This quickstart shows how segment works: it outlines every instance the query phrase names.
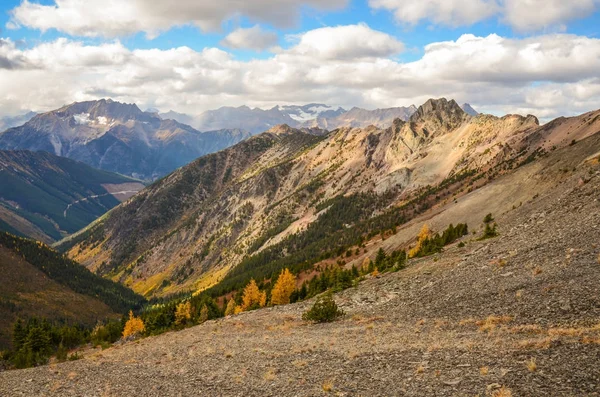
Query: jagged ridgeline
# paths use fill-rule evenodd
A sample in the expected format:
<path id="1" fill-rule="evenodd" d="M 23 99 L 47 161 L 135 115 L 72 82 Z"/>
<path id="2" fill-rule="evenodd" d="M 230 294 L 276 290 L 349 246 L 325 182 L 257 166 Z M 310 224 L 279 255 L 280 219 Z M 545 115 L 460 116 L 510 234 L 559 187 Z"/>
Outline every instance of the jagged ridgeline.
<path id="1" fill-rule="evenodd" d="M 332 259 L 380 234 L 384 235 L 432 207 L 449 204 L 457 198 L 481 187 L 494 179 L 571 142 L 582 139 L 598 131 L 600 120 L 594 113 L 557 121 L 541 126 L 534 116 L 509 115 L 504 117 L 468 114 L 453 100 L 438 99 L 426 102 L 406 121 L 397 118 L 390 127 L 339 128 L 324 136 L 315 136 L 287 126 L 279 126 L 220 152 L 202 157 L 155 183 L 78 235 L 62 243 L 59 248 L 94 271 L 132 287 L 136 292 L 148 296 L 164 296 L 187 291 L 211 290 L 214 296 L 242 287 L 252 277 L 257 279 L 270 278 L 286 266 L 296 272 L 310 267 L 320 261 Z M 467 219 L 457 219 L 446 223 L 461 223 Z"/>

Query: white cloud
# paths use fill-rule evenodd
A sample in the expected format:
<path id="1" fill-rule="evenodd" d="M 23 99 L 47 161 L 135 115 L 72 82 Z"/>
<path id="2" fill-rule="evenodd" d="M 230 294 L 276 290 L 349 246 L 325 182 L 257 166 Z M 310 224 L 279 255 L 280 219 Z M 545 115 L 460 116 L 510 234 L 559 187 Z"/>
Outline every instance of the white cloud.
<path id="1" fill-rule="evenodd" d="M 294 37 L 298 40 L 298 44 L 290 51 L 295 54 L 322 59 L 334 59 L 338 60 L 363 58 L 366 57 L 386 57 L 400 53 L 404 48 L 403 44 L 388 34 L 370 29 L 366 24 L 351 25 L 319 28 Z"/>
<path id="2" fill-rule="evenodd" d="M 9 40 L 0 40 L 0 112 L 7 114 L 21 113 L 23 109 L 49 110 L 74 101 L 111 97 L 116 100 L 138 103 L 141 108 L 154 107 L 164 110 L 172 109 L 192 114 L 225 105 L 272 106 L 276 104 L 317 102 L 350 107 L 355 105 L 370 108 L 420 104 L 430 97 L 446 97 L 473 104 L 476 108 L 497 113 L 533 113 L 544 119 L 579 113 L 600 107 L 600 39 L 562 34 L 546 35 L 521 39 L 509 39 L 494 35 L 483 37 L 465 35 L 454 41 L 434 43 L 427 46 L 421 59 L 406 64 L 391 57 L 401 49 L 401 44 L 389 35 L 369 29 L 365 24 L 313 30 L 298 36 L 294 45 L 267 58 L 244 61 L 237 60 L 228 52 L 213 47 L 198 51 L 183 47 L 166 50 L 129 50 L 117 41 L 101 45 L 85 45 L 80 42 L 61 39 L 25 50 Z"/>
<path id="3" fill-rule="evenodd" d="M 504 20 L 516 29 L 524 32 L 536 31 L 541 29 L 556 28 L 564 30 L 564 24 L 572 20 L 588 16 L 594 12 L 600 4 L 599 0 L 504 0 Z"/>
<path id="4" fill-rule="evenodd" d="M 398 22 L 409 25 L 414 25 L 426 20 L 434 24 L 456 27 L 473 24 L 487 19 L 496 15 L 501 21 L 522 32 L 532 32 L 544 29 L 557 30 L 564 30 L 565 24 L 575 19 L 585 17 L 594 12 L 600 5 L 600 0 L 455 0 L 422 0 L 418 1 L 396 0 L 369 0 L 369 5 L 375 9 L 383 9 L 393 12 L 395 18 Z"/>
<path id="5" fill-rule="evenodd" d="M 395 17 L 399 22 L 414 25 L 424 20 L 429 20 L 436 24 L 441 24 L 451 26 L 470 25 L 474 23 L 485 19 L 497 13 L 499 7 L 495 0 L 421 0 L 417 1 L 395 0 L 369 0 L 369 4 L 372 8 L 379 9 L 386 9 L 393 12 Z"/>
<path id="6" fill-rule="evenodd" d="M 11 19 L 6 27 L 14 28 L 24 26 L 44 31 L 54 29 L 71 35 L 93 37 L 97 36 L 116 37 L 142 32 L 152 37 L 175 26 L 192 24 L 203 30 L 217 30 L 225 20 L 242 16 L 257 22 L 267 22 L 279 27 L 289 27 L 297 21 L 303 5 L 320 10 L 333 10 L 343 8 L 349 0 L 230 0 L 226 1 L 194 0 L 55 0 L 55 5 L 44 5 L 24 0 L 21 4 L 11 11 Z"/>
<path id="7" fill-rule="evenodd" d="M 263 30 L 258 24 L 250 28 L 238 28 L 225 37 L 221 44 L 227 47 L 237 49 L 251 49 L 259 51 L 267 49 L 276 45 L 278 40 L 277 33 Z"/>

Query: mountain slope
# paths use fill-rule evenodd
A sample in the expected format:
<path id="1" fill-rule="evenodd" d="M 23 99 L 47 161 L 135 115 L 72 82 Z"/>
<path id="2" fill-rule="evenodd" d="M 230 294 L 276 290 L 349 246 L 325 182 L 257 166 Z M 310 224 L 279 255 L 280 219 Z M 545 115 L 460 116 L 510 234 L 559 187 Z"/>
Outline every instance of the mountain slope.
<path id="1" fill-rule="evenodd" d="M 0 149 L 10 150 L 23 149 L 36 151 L 41 150 L 80 161 L 97 168 L 135 177 L 141 179 L 155 179 L 168 173 L 213 150 L 219 150 L 247 136 L 236 131 L 228 131 L 214 132 L 208 135 L 203 134 L 189 126 L 172 120 L 163 120 L 158 114 L 143 112 L 134 104 L 125 104 L 103 99 L 98 101 L 77 102 L 53 111 L 37 115 L 22 126 L 9 129 L 0 134 Z"/>
<path id="2" fill-rule="evenodd" d="M 76 232 L 144 187 L 140 182 L 123 176 L 95 169 L 82 163 L 45 152 L 15 151 L 0 151 L 0 229 L 24 236 L 29 236 L 45 242 L 60 240 L 64 235 Z"/>
<path id="3" fill-rule="evenodd" d="M 0 231 L 0 270 L 3 276 L 0 286 L 0 346 L 6 347 L 10 339 L 10 327 L 17 317 L 25 318 L 35 316 L 58 320 L 64 320 L 93 326 L 97 321 L 113 316 L 141 303 L 143 299 L 122 286 L 94 275 L 83 267 L 65 258 L 41 243 L 19 238 Z"/>
<path id="4" fill-rule="evenodd" d="M 312 137 L 285 125 L 220 153 L 202 158 L 145 190 L 79 235 L 60 246 L 72 257 L 99 273 L 120 281 L 146 295 L 163 295 L 179 291 L 203 289 L 219 283 L 218 294 L 238 288 L 252 278 L 268 278 L 285 266 L 301 272 L 324 258 L 338 257 L 348 249 L 399 226 L 432 207 L 461 196 L 554 150 L 600 131 L 600 111 L 569 119 L 562 119 L 540 127 L 536 118 L 511 115 L 500 118 L 488 115 L 468 116 L 454 100 L 439 99 L 426 102 L 405 122 L 397 118 L 389 128 L 340 128 L 321 138 Z M 272 142 L 258 147 L 250 147 L 248 142 Z M 236 158 L 235 167 L 230 166 L 231 158 Z"/>
<path id="5" fill-rule="evenodd" d="M 0 373 L 0 393 L 8 395 L 82 395 L 99 386 L 121 396 L 135 390 L 139 394 L 192 395 L 200 388 L 208 395 L 263 396 L 267 387 L 270 394 L 282 396 L 337 394 L 379 396 L 469 395 L 556 396 L 594 396 L 598 390 L 597 362 L 600 358 L 600 313 L 597 233 L 600 222 L 600 200 L 594 200 L 600 190 L 600 135 L 595 135 L 573 145 L 558 149 L 495 180 L 483 187 L 413 221 L 418 229 L 425 223 L 446 226 L 450 217 L 442 218 L 452 209 L 454 219 L 464 219 L 476 211 L 477 222 L 468 224 L 478 235 L 466 237 L 433 256 L 409 260 L 406 269 L 371 277 L 333 296 L 347 316 L 333 323 L 312 325 L 302 321 L 302 314 L 313 304 L 312 300 L 229 316 L 176 332 L 171 332 L 100 351 L 87 350 L 82 360 L 67 363 L 50 370 L 46 367 Z M 479 224 L 486 208 L 494 213 L 501 236 L 479 242 Z M 405 248 L 414 237 L 414 229 L 399 232 L 393 245 L 387 237 L 384 247 Z M 381 245 L 365 246 L 372 258 Z"/>

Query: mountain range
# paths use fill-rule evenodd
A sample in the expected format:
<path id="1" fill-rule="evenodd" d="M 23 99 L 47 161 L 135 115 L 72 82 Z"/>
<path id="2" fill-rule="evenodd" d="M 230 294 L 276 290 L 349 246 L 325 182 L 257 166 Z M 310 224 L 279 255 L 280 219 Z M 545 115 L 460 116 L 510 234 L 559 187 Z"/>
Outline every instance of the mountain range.
<path id="1" fill-rule="evenodd" d="M 446 204 L 529 162 L 596 133 L 600 127 L 600 111 L 568 119 L 562 118 L 541 126 L 535 116 L 509 115 L 502 117 L 481 114 L 472 117 L 453 100 L 435 99 L 422 104 L 406 121 L 395 119 L 389 127 L 339 128 L 324 136 L 316 136 L 285 125 L 278 126 L 222 151 L 202 157 L 148 187 L 79 234 L 62 242 L 58 247 L 94 271 L 130 286 L 137 292 L 149 296 L 204 289 L 217 285 L 223 293 L 238 288 L 252 278 L 268 278 L 283 267 L 300 271 L 325 258 L 338 256 L 359 240 L 383 233 L 435 205 Z"/>
<path id="2" fill-rule="evenodd" d="M 17 235 L 30 237 L 48 243 L 58 240 L 83 228 L 121 202 L 144 188 L 143 184 L 136 180 L 117 174 L 95 169 L 83 163 L 46 152 L 14 151 L 0 151 L 0 231 L 6 231 Z"/>
<path id="3" fill-rule="evenodd" d="M 126 104 L 104 99 L 96 101 L 77 102 L 49 112 L 38 114 L 21 126 L 8 129 L 0 134 L 0 150 L 21 150 L 44 151 L 83 162 L 96 168 L 118 173 L 139 179 L 152 180 L 165 175 L 202 155 L 225 148 L 248 137 L 248 133 L 236 129 L 206 132 L 202 133 L 189 126 L 173 120 L 163 119 L 155 113 L 143 112 L 134 104 Z"/>
<path id="4" fill-rule="evenodd" d="M 285 124 L 297 128 L 309 128 L 334 129 L 341 126 L 365 127 L 371 124 L 379 126 L 389 126 L 396 117 L 406 121 L 417 108 L 413 106 L 384 109 L 367 110 L 355 107 L 348 111 L 340 107 L 334 107 L 323 104 L 312 103 L 303 106 L 287 105 L 283 106 L 279 105 L 269 109 L 251 108 L 247 106 L 233 107 L 222 107 L 218 109 L 206 111 L 197 116 L 178 113 L 172 111 L 161 114 L 161 117 L 168 117 L 192 125 L 200 130 L 206 130 L 240 128 L 255 134 L 265 131 L 279 124 Z"/>

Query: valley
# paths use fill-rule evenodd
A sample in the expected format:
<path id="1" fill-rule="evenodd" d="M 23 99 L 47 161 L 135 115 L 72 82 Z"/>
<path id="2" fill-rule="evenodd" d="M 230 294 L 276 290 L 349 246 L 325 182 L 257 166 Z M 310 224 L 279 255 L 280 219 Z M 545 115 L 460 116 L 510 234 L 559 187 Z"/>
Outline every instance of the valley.
<path id="1" fill-rule="evenodd" d="M 251 277 L 268 278 L 285 267 L 299 271 L 306 270 L 324 258 L 336 258 L 363 240 L 399 227 L 417 215 L 433 210 L 485 185 L 500 176 L 590 136 L 600 130 L 600 119 L 595 112 L 568 119 L 559 119 L 542 126 L 534 116 L 509 115 L 501 118 L 488 115 L 469 116 L 451 99 L 427 100 L 406 123 L 398 119 L 388 129 L 342 127 L 325 136 L 315 136 L 287 126 L 279 126 L 223 151 L 203 157 L 154 184 L 80 233 L 61 242 L 57 248 L 94 271 L 121 282 L 146 296 L 161 296 L 190 291 L 199 291 L 220 284 L 211 294 L 227 293 L 243 287 Z M 435 228 L 440 230 L 450 223 L 471 222 L 486 215 L 465 208 L 466 219 L 454 218 Z M 522 190 L 524 180 L 518 180 L 500 194 Z M 536 187 L 543 192 L 548 185 Z"/>
<path id="2" fill-rule="evenodd" d="M 137 180 L 120 175 L 95 169 L 82 163 L 45 152 L 15 151 L 0 151 L 0 231 L 6 231 L 16 235 L 30 237 L 46 243 L 51 243 L 77 231 L 104 214 L 127 198 L 143 189 L 145 185 Z"/>
<path id="3" fill-rule="evenodd" d="M 597 395 L 600 377 L 596 364 L 600 358 L 600 303 L 597 292 L 600 248 L 597 237 L 600 225 L 600 143 L 598 134 L 573 146 L 569 146 L 497 180 L 413 221 L 414 225 L 385 240 L 383 244 L 395 246 L 425 222 L 435 227 L 457 217 L 470 218 L 470 208 L 486 207 L 468 223 L 477 234 L 466 236 L 437 255 L 409 260 L 405 270 L 367 278 L 356 286 L 334 295 L 336 302 L 347 313 L 341 320 L 328 324 L 307 324 L 300 317 L 313 301 L 262 309 L 207 322 L 194 327 L 115 346 L 106 350 L 86 350 L 82 360 L 19 371 L 0 372 L 0 392 L 12 395 L 103 395 L 142 394 L 150 396 L 201 393 L 212 395 L 360 395 L 457 396 Z M 482 213 L 493 210 L 500 237 L 477 242 Z M 516 192 L 531 184 L 521 195 L 499 194 L 516 181 L 523 181 Z M 553 189 L 537 190 L 547 183 Z M 370 254 L 378 247 L 367 245 Z"/>

